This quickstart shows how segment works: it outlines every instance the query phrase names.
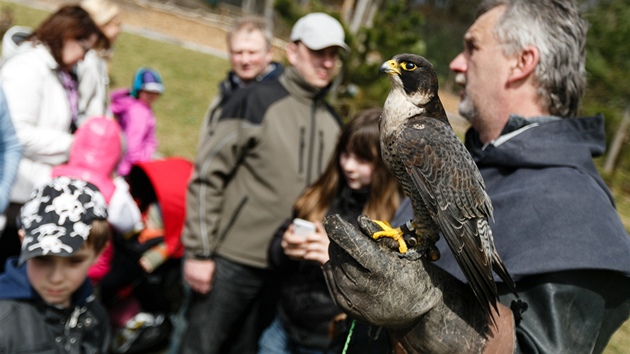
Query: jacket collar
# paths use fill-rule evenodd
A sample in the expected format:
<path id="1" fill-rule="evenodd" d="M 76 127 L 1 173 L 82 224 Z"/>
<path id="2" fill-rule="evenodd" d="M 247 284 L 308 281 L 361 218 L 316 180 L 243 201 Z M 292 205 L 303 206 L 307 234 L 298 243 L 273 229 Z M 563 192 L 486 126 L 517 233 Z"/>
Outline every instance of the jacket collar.
<path id="1" fill-rule="evenodd" d="M 0 275 L 0 299 L 13 300 L 31 300 L 42 301 L 41 297 L 35 291 L 31 286 L 27 276 L 27 262 L 18 267 L 18 257 L 12 257 L 7 260 L 5 266 L 5 272 Z M 72 306 L 82 306 L 94 300 L 93 287 L 87 276 L 86 279 L 79 289 L 72 295 Z"/>
<path id="2" fill-rule="evenodd" d="M 291 66 L 285 68 L 283 75 L 280 76 L 279 80 L 288 92 L 298 100 L 304 103 L 310 103 L 311 101 L 323 99 L 330 87 L 330 85 L 323 89 L 315 88 L 308 84 L 295 68 Z"/>
<path id="3" fill-rule="evenodd" d="M 465 145 L 479 166 L 503 166 L 534 167 L 557 166 L 583 166 L 585 161 L 591 161 L 583 157 L 596 157 L 601 155 L 605 149 L 604 128 L 604 118 L 600 115 L 593 117 L 578 118 L 538 117 L 526 119 L 519 116 L 511 116 L 500 137 L 490 143 L 482 144 L 477 132 L 471 128 L 466 134 Z"/>

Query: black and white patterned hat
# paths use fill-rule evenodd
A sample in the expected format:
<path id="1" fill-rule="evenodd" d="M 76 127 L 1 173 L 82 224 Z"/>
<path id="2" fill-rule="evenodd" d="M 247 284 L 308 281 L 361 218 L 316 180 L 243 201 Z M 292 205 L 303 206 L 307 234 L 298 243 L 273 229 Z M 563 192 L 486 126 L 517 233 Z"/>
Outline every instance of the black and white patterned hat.
<path id="1" fill-rule="evenodd" d="M 31 258 L 44 255 L 69 256 L 79 251 L 90 233 L 92 220 L 107 218 L 107 208 L 104 197 L 93 184 L 80 180 L 72 179 L 68 177 L 57 177 L 44 186 L 37 189 L 32 192 L 29 199 L 21 209 L 20 216 L 21 225 L 26 234 L 22 242 L 19 264 Z"/>

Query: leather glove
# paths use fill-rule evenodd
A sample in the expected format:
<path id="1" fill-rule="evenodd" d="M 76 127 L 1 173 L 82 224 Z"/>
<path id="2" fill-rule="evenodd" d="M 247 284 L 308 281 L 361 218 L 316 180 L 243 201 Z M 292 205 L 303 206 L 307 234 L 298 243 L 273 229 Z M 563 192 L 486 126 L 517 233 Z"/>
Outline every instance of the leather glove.
<path id="1" fill-rule="evenodd" d="M 325 264 L 324 270 L 329 289 L 336 303 L 345 311 L 354 317 L 369 323 L 390 328 L 402 328 L 410 326 L 441 300 L 441 292 L 434 287 L 424 266 L 426 260 L 417 252 L 411 250 L 403 256 L 389 249 L 389 238 L 383 238 L 383 242 L 371 240 L 371 234 L 381 228 L 365 216 L 358 217 L 361 232 L 337 215 L 332 215 L 325 220 L 325 228 L 332 241 L 329 247 L 330 261 Z M 395 240 L 392 246 L 397 247 Z"/>
<path id="2" fill-rule="evenodd" d="M 350 315 L 363 321 L 388 328 L 396 347 L 407 353 L 451 353 L 455 352 L 478 353 L 484 352 L 488 339 L 492 335 L 487 315 L 479 305 L 471 289 L 466 285 L 430 262 L 423 256 L 424 252 L 411 250 L 403 256 L 396 251 L 397 243 L 390 239 L 376 242 L 370 236 L 381 228 L 365 216 L 358 217 L 360 231 L 337 215 L 326 217 L 324 224 L 331 241 L 329 248 L 330 260 L 324 266 L 324 272 L 330 293 L 337 305 Z M 505 352 L 510 352 L 513 344 L 513 329 L 506 326 L 508 338 Z M 512 321 L 509 309 L 507 315 L 502 314 L 503 320 Z"/>

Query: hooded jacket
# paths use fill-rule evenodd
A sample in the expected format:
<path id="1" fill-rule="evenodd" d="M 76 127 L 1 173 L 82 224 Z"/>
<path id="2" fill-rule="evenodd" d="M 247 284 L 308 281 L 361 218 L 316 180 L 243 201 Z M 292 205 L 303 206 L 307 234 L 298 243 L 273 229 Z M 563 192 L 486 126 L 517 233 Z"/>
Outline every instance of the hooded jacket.
<path id="1" fill-rule="evenodd" d="M 604 120 L 602 116 L 565 119 L 550 117 L 529 119 L 512 115 L 500 138 L 483 147 L 477 134 L 472 128 L 466 135 L 466 144 L 481 172 L 494 207 L 494 220 L 491 224 L 496 248 L 512 277 L 516 281 L 529 275 L 579 269 L 613 270 L 630 276 L 630 239 L 618 215 L 612 195 L 599 174 L 592 159 L 602 154 L 605 148 L 604 129 Z M 443 257 L 436 263 L 465 282 L 463 275 L 445 241 L 440 241 L 438 245 Z"/>
<path id="2" fill-rule="evenodd" d="M 108 221 L 118 232 L 125 233 L 141 226 L 141 214 L 129 191 L 129 187 L 122 177 L 113 178 L 122 154 L 121 130 L 117 122 L 111 118 L 101 117 L 94 117 L 87 120 L 75 133 L 75 139 L 72 145 L 68 163 L 54 167 L 52 173 L 52 177 L 66 176 L 83 180 L 93 183 L 103 195 L 108 205 Z M 113 250 L 110 243 L 98 260 L 90 269 L 88 274 L 91 280 L 97 283 L 108 273 L 111 267 L 110 262 L 113 256 Z"/>
<path id="3" fill-rule="evenodd" d="M 128 88 L 114 90 L 111 94 L 111 110 L 117 119 L 123 131 L 126 142 L 126 151 L 122 159 L 118 168 L 118 173 L 122 176 L 126 176 L 134 163 L 151 160 L 154 154 L 157 150 L 156 125 L 156 120 L 151 107 L 142 101 L 131 96 Z"/>
<path id="4" fill-rule="evenodd" d="M 30 285 L 26 272 L 27 263 L 17 267 L 18 257 L 7 260 L 5 271 L 0 277 L 0 352 L 9 354 L 14 353 L 107 353 L 109 344 L 110 336 L 109 326 L 104 308 L 95 300 L 91 283 L 87 279 L 72 297 L 72 305 L 68 308 L 60 308 L 46 304 Z"/>
<path id="5" fill-rule="evenodd" d="M 224 107 L 217 125 L 201 143 L 187 196 L 186 222 L 182 241 L 185 247 L 187 257 L 209 257 L 216 254 L 233 262 L 259 268 L 267 268 L 267 247 L 274 233 L 291 214 L 293 203 L 301 191 L 322 173 L 335 147 L 341 121 L 324 99 L 325 90 L 313 88 L 301 77 L 295 68 L 289 66 L 278 79 L 236 91 Z"/>
<path id="6" fill-rule="evenodd" d="M 181 241 L 181 234 L 183 229 L 185 217 L 185 207 L 186 191 L 193 167 L 193 163 L 186 159 L 178 157 L 173 157 L 162 159 L 144 162 L 134 165 L 129 176 L 130 184 L 135 185 L 138 183 L 149 183 L 155 193 L 158 202 L 160 206 L 164 229 L 164 241 L 166 245 L 169 258 L 178 258 L 182 257 L 184 251 Z"/>
<path id="7" fill-rule="evenodd" d="M 23 148 L 23 156 L 19 163 L 18 174 L 11 192 L 11 201 L 20 204 L 25 202 L 34 188 L 50 180 L 52 167 L 67 161 L 73 138 L 71 131 L 71 113 L 66 92 L 60 80 L 58 73 L 59 66 L 45 45 L 35 44 L 27 41 L 12 49 L 7 53 L 3 53 L 3 64 L 0 70 L 0 81 L 5 94 L 14 127 L 18 138 Z"/>
<path id="8" fill-rule="evenodd" d="M 88 181 L 96 185 L 108 203 L 113 195 L 115 188 L 113 176 L 122 154 L 121 131 L 115 120 L 103 117 L 95 117 L 87 121 L 75 134 L 75 138 L 70 151 L 68 163 L 53 168 L 53 177 L 62 176 L 67 176 Z"/>

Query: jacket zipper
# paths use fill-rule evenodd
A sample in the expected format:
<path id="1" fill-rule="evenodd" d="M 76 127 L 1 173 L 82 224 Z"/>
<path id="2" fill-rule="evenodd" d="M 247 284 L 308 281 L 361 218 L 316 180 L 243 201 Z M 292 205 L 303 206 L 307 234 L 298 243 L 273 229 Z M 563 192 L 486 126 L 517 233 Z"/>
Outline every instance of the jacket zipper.
<path id="1" fill-rule="evenodd" d="M 323 162 L 324 156 L 324 133 L 321 129 L 319 132 L 319 144 L 318 165 L 318 175 L 321 176 L 323 172 L 322 170 L 324 161 Z"/>
<path id="2" fill-rule="evenodd" d="M 309 146 L 309 151 L 308 158 L 306 162 L 307 166 L 306 185 L 307 186 L 311 185 L 311 180 L 312 168 L 314 156 L 314 149 L 316 129 L 316 116 L 317 102 L 316 99 L 313 103 L 311 113 L 311 128 Z"/>
<path id="3" fill-rule="evenodd" d="M 305 139 L 305 127 L 300 127 L 300 136 L 299 147 L 298 166 L 298 170 L 299 174 L 302 174 L 304 170 L 304 165 L 303 167 L 304 161 Z"/>

